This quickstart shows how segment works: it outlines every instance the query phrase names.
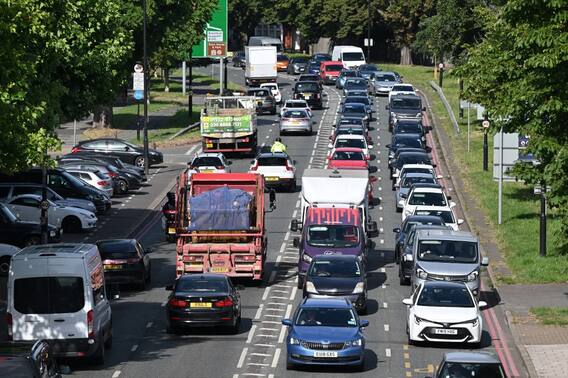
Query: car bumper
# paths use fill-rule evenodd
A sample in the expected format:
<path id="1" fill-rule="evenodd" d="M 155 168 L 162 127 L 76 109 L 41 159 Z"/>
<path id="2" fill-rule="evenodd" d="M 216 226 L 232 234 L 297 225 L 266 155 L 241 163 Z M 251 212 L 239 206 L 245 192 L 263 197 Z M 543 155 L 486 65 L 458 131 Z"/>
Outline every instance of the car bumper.
<path id="1" fill-rule="evenodd" d="M 114 270 L 104 269 L 105 281 L 106 285 L 119 284 L 132 284 L 139 283 L 145 280 L 144 270 Z"/>
<path id="2" fill-rule="evenodd" d="M 337 357 L 316 357 L 316 350 L 307 349 L 300 345 L 287 345 L 287 362 L 290 363 L 300 365 L 338 365 L 342 366 L 359 365 L 364 361 L 364 346 L 347 348 L 331 352 L 337 352 Z"/>
<path id="3" fill-rule="evenodd" d="M 412 319 L 413 324 L 409 325 L 409 330 L 410 338 L 415 341 L 441 342 L 444 343 L 448 342 L 457 343 L 478 343 L 481 341 L 482 329 L 482 321 L 480 318 L 475 326 L 471 323 L 457 325 L 444 328 L 441 324 L 424 321 L 417 325 Z M 436 333 L 437 329 L 455 330 L 456 334 L 452 335 L 446 334 L 441 335 Z"/>
<path id="4" fill-rule="evenodd" d="M 270 180 L 265 179 L 265 187 L 269 188 L 288 187 L 294 184 L 292 183 L 295 182 L 295 178 L 286 178 L 280 177 L 276 180 Z"/>
<path id="5" fill-rule="evenodd" d="M 215 326 L 234 325 L 236 318 L 235 313 L 233 308 L 228 308 L 218 311 L 183 311 L 168 309 L 167 312 L 167 321 L 170 326 L 179 327 L 197 327 L 201 326 L 206 327 Z"/>
<path id="6" fill-rule="evenodd" d="M 321 299 L 348 299 L 352 303 L 356 310 L 362 310 L 366 305 L 366 301 L 367 297 L 366 293 L 354 294 L 332 295 L 328 295 L 311 293 L 307 293 L 306 297 L 310 298 Z"/>
<path id="7" fill-rule="evenodd" d="M 392 88 L 386 87 L 375 87 L 375 90 L 376 94 L 387 95 L 390 93 L 391 89 Z"/>
<path id="8" fill-rule="evenodd" d="M 335 84 L 337 81 L 337 77 L 326 77 L 323 79 L 323 83 L 326 84 Z"/>
<path id="9" fill-rule="evenodd" d="M 308 132 L 312 130 L 312 128 L 310 124 L 304 123 L 306 124 L 281 124 L 280 127 L 280 131 L 283 132 Z"/>
<path id="10" fill-rule="evenodd" d="M 151 165 L 155 165 L 163 163 L 163 155 L 161 154 L 157 155 L 150 155 L 149 158 L 149 164 Z"/>
<path id="11" fill-rule="evenodd" d="M 88 357 L 93 355 L 99 347 L 101 340 L 97 339 L 78 338 L 76 339 L 56 339 L 46 340 L 50 346 L 50 350 L 54 357 L 60 358 L 65 357 Z"/>

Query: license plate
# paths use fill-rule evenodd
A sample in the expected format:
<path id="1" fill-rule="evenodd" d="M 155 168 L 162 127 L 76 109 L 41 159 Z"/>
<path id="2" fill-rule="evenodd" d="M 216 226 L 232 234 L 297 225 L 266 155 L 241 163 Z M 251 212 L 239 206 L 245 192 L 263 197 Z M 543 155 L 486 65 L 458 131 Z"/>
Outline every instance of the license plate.
<path id="1" fill-rule="evenodd" d="M 337 358 L 338 355 L 337 352 L 331 351 L 315 351 L 314 354 L 315 357 L 324 358 Z"/>
<path id="2" fill-rule="evenodd" d="M 452 329 L 438 328 L 433 330 L 435 334 L 446 335 L 457 335 L 458 331 L 457 329 Z"/>
<path id="3" fill-rule="evenodd" d="M 208 143 L 205 145 L 209 148 L 212 148 L 213 147 L 213 143 Z"/>
<path id="4" fill-rule="evenodd" d="M 214 172 L 214 170 L 208 169 L 204 170 L 200 170 L 200 173 L 210 173 Z"/>
<path id="5" fill-rule="evenodd" d="M 123 265 L 106 265 L 105 264 L 104 269 L 111 270 L 119 270 L 123 268 Z"/>
<path id="6" fill-rule="evenodd" d="M 210 270 L 210 272 L 215 273 L 226 273 L 228 272 L 228 268 L 222 267 L 211 267 Z"/>
<path id="7" fill-rule="evenodd" d="M 174 228 L 168 228 L 168 234 L 174 234 L 176 233 L 176 229 Z"/>
<path id="8" fill-rule="evenodd" d="M 278 177 L 266 177 L 265 180 L 268 181 L 277 181 L 278 179 Z"/>
<path id="9" fill-rule="evenodd" d="M 305 94 L 303 95 L 305 99 L 308 99 L 312 96 L 309 94 Z"/>
<path id="10" fill-rule="evenodd" d="M 190 308 L 210 308 L 212 307 L 212 303 L 208 302 L 191 302 L 190 304 Z"/>

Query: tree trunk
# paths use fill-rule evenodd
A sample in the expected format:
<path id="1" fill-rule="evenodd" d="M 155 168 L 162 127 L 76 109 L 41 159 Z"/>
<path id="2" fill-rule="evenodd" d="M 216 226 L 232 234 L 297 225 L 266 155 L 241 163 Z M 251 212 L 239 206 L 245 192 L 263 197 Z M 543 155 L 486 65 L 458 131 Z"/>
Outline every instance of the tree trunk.
<path id="1" fill-rule="evenodd" d="M 170 70 L 168 69 L 163 69 L 162 71 L 163 75 L 164 87 L 164 92 L 169 92 L 170 88 L 169 89 L 170 81 Z"/>
<path id="2" fill-rule="evenodd" d="M 93 114 L 93 128 L 109 128 L 112 124 L 113 110 L 112 106 L 104 105 L 99 105 L 94 108 Z"/>
<path id="3" fill-rule="evenodd" d="M 410 46 L 406 45 L 401 48 L 400 57 L 400 64 L 403 65 L 412 65 L 412 59 Z"/>

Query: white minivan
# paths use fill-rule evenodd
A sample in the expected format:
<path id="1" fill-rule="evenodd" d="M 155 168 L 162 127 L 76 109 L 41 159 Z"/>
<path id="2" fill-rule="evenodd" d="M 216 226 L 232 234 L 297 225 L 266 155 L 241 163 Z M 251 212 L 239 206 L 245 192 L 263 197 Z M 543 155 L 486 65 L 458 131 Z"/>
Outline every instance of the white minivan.
<path id="1" fill-rule="evenodd" d="M 90 244 L 59 243 L 55 244 L 31 246 L 23 249 L 12 257 L 7 288 L 7 312 L 6 317 L 9 337 L 14 341 L 30 341 L 43 339 L 49 342 L 53 355 L 57 357 L 91 357 L 96 364 L 104 364 L 105 348 L 110 348 L 112 344 L 112 327 L 111 308 L 106 296 L 102 261 L 97 246 Z"/>
<path id="2" fill-rule="evenodd" d="M 360 47 L 354 46 L 334 46 L 332 54 L 332 61 L 341 61 L 344 67 L 348 69 L 355 69 L 362 65 L 366 63 L 365 55 Z"/>

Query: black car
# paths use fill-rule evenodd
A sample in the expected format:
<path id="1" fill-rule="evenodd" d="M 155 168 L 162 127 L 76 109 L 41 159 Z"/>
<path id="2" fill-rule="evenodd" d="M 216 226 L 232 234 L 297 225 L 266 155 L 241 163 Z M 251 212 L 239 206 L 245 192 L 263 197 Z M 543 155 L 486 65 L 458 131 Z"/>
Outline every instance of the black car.
<path id="1" fill-rule="evenodd" d="M 429 155 L 425 152 L 419 152 L 408 151 L 404 152 L 400 152 L 390 166 L 392 174 L 399 172 L 402 167 L 407 164 L 425 164 L 432 165 Z"/>
<path id="2" fill-rule="evenodd" d="M 395 123 L 399 120 L 406 119 L 422 120 L 422 113 L 425 109 L 422 105 L 420 97 L 412 94 L 400 94 L 392 97 L 388 106 L 386 107 L 389 112 L 389 130 L 392 131 Z"/>
<path id="3" fill-rule="evenodd" d="M 360 77 L 356 77 L 352 78 L 348 78 L 345 82 L 343 86 L 343 91 L 345 96 L 357 96 L 362 94 L 365 95 L 369 94 L 369 87 L 368 80 L 364 78 Z"/>
<path id="4" fill-rule="evenodd" d="M 21 377 L 38 378 L 61 377 L 57 363 L 50 350 L 50 346 L 46 340 L 39 340 L 34 343 L 22 342 L 6 342 L 0 343 L 0 377 Z"/>
<path id="5" fill-rule="evenodd" d="M 295 83 L 293 90 L 293 99 L 302 99 L 306 100 L 309 106 L 313 109 L 322 109 L 323 105 L 322 98 L 322 90 L 319 82 L 315 81 L 300 81 Z"/>
<path id="6" fill-rule="evenodd" d="M 151 279 L 151 263 L 148 251 L 144 249 L 136 239 L 108 239 L 97 241 L 96 244 L 99 250 L 103 264 L 105 276 L 105 283 L 108 285 L 117 284 L 136 284 L 141 290 L 145 289 L 146 285 Z"/>
<path id="7" fill-rule="evenodd" d="M 233 66 L 236 67 L 244 67 L 245 65 L 245 52 L 243 51 L 238 51 L 233 55 L 232 62 Z"/>
<path id="8" fill-rule="evenodd" d="M 113 165 L 119 169 L 124 170 L 128 172 L 133 174 L 143 182 L 147 181 L 147 178 L 145 174 L 144 168 L 131 164 L 124 163 L 118 156 L 105 154 L 98 154 L 86 151 L 84 152 L 80 152 L 73 154 L 69 154 L 62 156 L 62 159 L 69 157 L 93 158 L 97 160 L 103 161 L 109 164 Z"/>
<path id="9" fill-rule="evenodd" d="M 307 69 L 308 59 L 304 57 L 299 57 L 295 58 L 292 58 L 289 62 L 288 68 L 287 69 L 287 73 L 290 74 L 296 75 L 297 74 L 301 74 L 307 72 Z"/>
<path id="10" fill-rule="evenodd" d="M 347 125 L 352 125 L 364 127 L 366 128 L 365 122 L 364 122 L 363 118 L 357 117 L 342 116 L 334 127 L 339 127 Z"/>
<path id="11" fill-rule="evenodd" d="M 140 167 L 144 167 L 144 149 L 123 140 L 114 138 L 102 138 L 96 139 L 82 141 L 72 148 L 72 153 L 76 153 L 82 151 L 87 151 L 117 156 L 126 163 L 135 165 Z M 163 154 L 157 150 L 149 149 L 149 166 L 160 164 L 163 162 Z"/>
<path id="12" fill-rule="evenodd" d="M 9 244 L 20 247 L 24 247 L 41 243 L 41 227 L 39 222 L 27 222 L 19 220 L 16 216 L 7 206 L 0 202 L 0 243 Z M 48 243 L 58 243 L 61 239 L 61 230 L 53 225 L 48 225 Z"/>
<path id="13" fill-rule="evenodd" d="M 423 141 L 421 135 L 417 134 L 395 134 L 391 139 L 391 143 L 386 145 L 389 150 L 388 158 L 392 160 L 395 156 L 397 151 L 402 148 L 413 148 L 425 151 L 425 146 Z"/>
<path id="14" fill-rule="evenodd" d="M 310 60 L 313 61 L 320 63 L 324 61 L 330 61 L 332 60 L 332 56 L 330 54 L 322 53 L 315 53 L 317 54 L 313 54 Z"/>
<path id="15" fill-rule="evenodd" d="M 396 121 L 393 128 L 393 134 L 419 134 L 422 138 L 423 141 L 425 141 L 425 135 L 429 129 L 422 125 L 422 120 L 418 119 L 402 119 Z"/>
<path id="16" fill-rule="evenodd" d="M 395 263 L 400 265 L 401 255 L 401 251 L 407 236 L 413 226 L 418 225 L 438 225 L 445 226 L 445 224 L 441 218 L 436 216 L 409 215 L 402 223 L 401 226 L 393 229 L 393 231 L 395 234 Z"/>
<path id="17" fill-rule="evenodd" d="M 361 314 L 365 314 L 367 310 L 367 294 L 366 273 L 363 265 L 359 260 L 357 256 L 351 255 L 319 255 L 314 257 L 307 271 L 305 281 L 304 279 L 303 294 L 304 297 L 315 297 L 328 296 L 349 299 L 357 311 Z"/>
<path id="18" fill-rule="evenodd" d="M 239 331 L 241 320 L 241 313 L 240 294 L 226 275 L 208 273 L 204 274 L 184 275 L 177 279 L 174 285 L 168 285 L 165 289 L 171 291 L 166 305 L 167 327 L 168 332 L 174 333 L 184 327 L 199 326 L 227 326 L 235 335 Z"/>
<path id="19" fill-rule="evenodd" d="M 272 94 L 270 90 L 265 88 L 255 88 L 247 90 L 247 95 L 255 98 L 256 104 L 256 110 L 258 114 L 262 114 L 267 112 L 272 115 L 276 115 L 277 108 L 276 101 Z"/>
<path id="20" fill-rule="evenodd" d="M 103 213 L 111 208 L 111 201 L 103 192 L 80 180 L 70 174 L 61 168 L 48 169 L 48 175 L 47 180 L 48 186 L 61 196 L 65 198 L 76 198 L 89 200 L 94 203 L 97 213 Z M 12 175 L 0 174 L 0 182 L 5 183 L 29 183 L 42 184 L 42 168 L 33 168 L 29 170 L 13 174 Z"/>
<path id="21" fill-rule="evenodd" d="M 312 81 L 318 82 L 322 91 L 323 91 L 323 83 L 320 76 L 317 74 L 301 74 L 297 80 L 296 79 L 297 82 Z"/>
<path id="22" fill-rule="evenodd" d="M 338 111 L 338 114 L 345 117 L 361 118 L 364 124 L 368 129 L 370 121 L 370 115 L 367 110 L 367 108 L 364 104 L 360 103 L 347 103 L 342 105 Z"/>

